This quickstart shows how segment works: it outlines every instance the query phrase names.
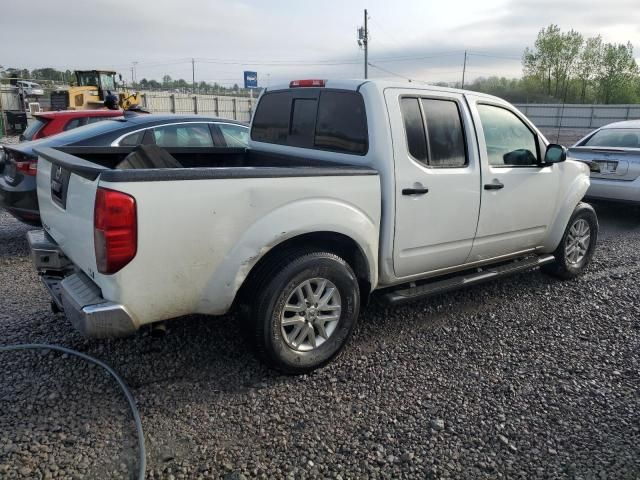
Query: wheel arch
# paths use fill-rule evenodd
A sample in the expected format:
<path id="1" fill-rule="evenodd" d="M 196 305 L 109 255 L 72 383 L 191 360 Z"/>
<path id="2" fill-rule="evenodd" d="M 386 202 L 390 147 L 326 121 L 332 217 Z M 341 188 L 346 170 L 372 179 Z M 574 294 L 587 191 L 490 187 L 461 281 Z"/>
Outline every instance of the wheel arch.
<path id="1" fill-rule="evenodd" d="M 243 304 L 247 302 L 253 291 L 263 266 L 289 252 L 304 250 L 313 251 L 324 251 L 338 255 L 346 261 L 355 273 L 360 287 L 362 304 L 366 303 L 372 290 L 375 286 L 376 280 L 375 259 L 369 259 L 362 246 L 355 240 L 346 234 L 334 231 L 318 231 L 300 234 L 282 241 L 274 246 L 259 259 L 251 268 L 238 291 L 235 298 L 234 304 Z"/>
<path id="2" fill-rule="evenodd" d="M 549 229 L 541 251 L 545 253 L 551 253 L 557 248 L 561 241 L 568 223 L 574 212 L 581 202 L 589 187 L 589 182 L 588 167 L 582 163 L 579 168 L 571 169 L 571 173 L 575 175 L 573 179 L 570 183 L 560 203 L 560 207 L 557 212 Z"/>

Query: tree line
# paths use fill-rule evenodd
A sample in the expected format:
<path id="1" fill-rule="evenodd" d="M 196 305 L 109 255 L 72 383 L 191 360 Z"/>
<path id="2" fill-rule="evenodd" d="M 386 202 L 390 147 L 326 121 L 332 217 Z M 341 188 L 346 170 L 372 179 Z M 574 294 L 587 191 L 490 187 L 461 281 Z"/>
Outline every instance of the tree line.
<path id="1" fill-rule="evenodd" d="M 601 104 L 640 103 L 640 70 L 633 54 L 633 45 L 629 42 L 625 44 L 604 42 L 601 36 L 586 38 L 574 29 L 564 33 L 557 25 L 552 24 L 540 31 L 533 46 L 525 49 L 522 60 L 523 76 L 519 79 L 509 79 L 502 77 L 479 78 L 466 88 L 500 96 L 512 102 L 525 103 L 590 103 Z"/>

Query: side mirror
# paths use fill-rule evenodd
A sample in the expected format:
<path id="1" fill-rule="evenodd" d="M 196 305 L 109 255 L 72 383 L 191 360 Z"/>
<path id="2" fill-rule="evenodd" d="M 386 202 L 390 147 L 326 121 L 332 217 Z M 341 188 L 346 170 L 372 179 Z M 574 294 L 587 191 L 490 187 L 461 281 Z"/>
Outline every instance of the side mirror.
<path id="1" fill-rule="evenodd" d="M 561 145 L 555 144 L 548 144 L 546 152 L 544 162 L 546 165 L 563 162 L 567 159 L 567 149 Z"/>

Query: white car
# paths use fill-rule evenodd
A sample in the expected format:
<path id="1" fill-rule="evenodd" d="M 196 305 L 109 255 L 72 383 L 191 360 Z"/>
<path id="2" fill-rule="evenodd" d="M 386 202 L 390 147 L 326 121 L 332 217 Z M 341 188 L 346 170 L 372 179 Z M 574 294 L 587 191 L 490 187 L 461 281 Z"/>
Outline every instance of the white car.
<path id="1" fill-rule="evenodd" d="M 326 364 L 342 349 L 354 328 L 361 307 L 374 292 L 390 303 L 401 303 L 540 266 L 555 276 L 572 279 L 588 266 L 596 245 L 598 222 L 593 209 L 581 201 L 589 185 L 589 168 L 581 162 L 566 161 L 566 151 L 558 145 L 548 145 L 543 135 L 513 106 L 493 96 L 451 89 L 374 81 L 305 80 L 267 89 L 260 98 L 252 123 L 249 150 L 212 149 L 209 153 L 184 153 L 179 161 L 157 147 L 142 146 L 123 159 L 130 150 L 81 147 L 35 150 L 39 155 L 37 184 L 43 231 L 28 233 L 35 262 L 58 307 L 86 335 L 100 337 L 133 333 L 142 326 L 192 313 L 223 315 L 236 305 L 244 312 L 258 352 L 271 365 L 287 373 L 303 373 Z"/>
<path id="2" fill-rule="evenodd" d="M 44 96 L 44 91 L 41 85 L 34 82 L 20 80 L 16 82 L 16 87 L 24 92 L 24 95 L 29 96 Z"/>

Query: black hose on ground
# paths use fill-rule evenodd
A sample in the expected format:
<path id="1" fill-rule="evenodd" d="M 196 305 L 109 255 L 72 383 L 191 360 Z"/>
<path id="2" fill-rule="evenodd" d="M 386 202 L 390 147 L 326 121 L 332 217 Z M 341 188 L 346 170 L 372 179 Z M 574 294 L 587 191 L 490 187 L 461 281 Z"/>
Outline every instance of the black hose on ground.
<path id="1" fill-rule="evenodd" d="M 138 442 L 139 457 L 138 480 L 145 480 L 146 464 L 146 453 L 143 430 L 139 412 L 133 395 L 124 381 L 117 373 L 114 369 L 102 361 L 88 355 L 68 348 L 54 345 L 40 344 L 23 344 L 21 345 L 16 345 L 0 346 L 0 352 L 5 352 L 23 350 L 41 350 L 43 349 L 56 351 L 75 356 L 101 367 L 109 373 L 113 379 L 117 382 L 124 394 L 129 405 L 134 419 Z"/>

